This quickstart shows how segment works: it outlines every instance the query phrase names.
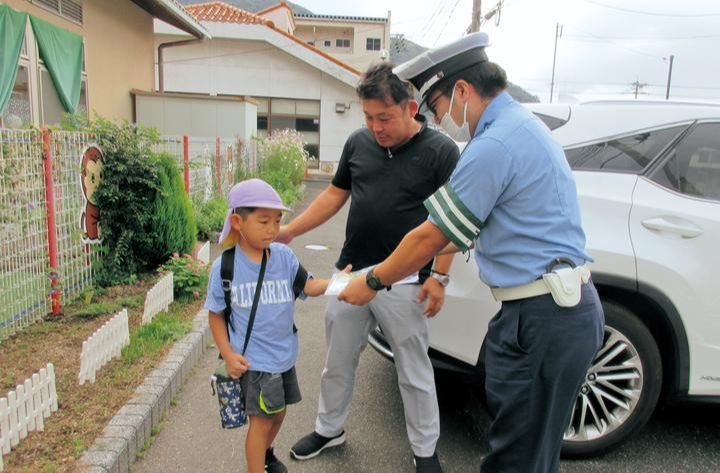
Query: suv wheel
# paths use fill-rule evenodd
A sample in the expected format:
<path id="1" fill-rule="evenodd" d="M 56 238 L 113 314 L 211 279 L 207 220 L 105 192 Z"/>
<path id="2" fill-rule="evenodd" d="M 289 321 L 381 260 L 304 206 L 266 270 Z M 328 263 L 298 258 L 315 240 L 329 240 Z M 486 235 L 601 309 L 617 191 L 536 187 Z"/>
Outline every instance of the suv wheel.
<path id="1" fill-rule="evenodd" d="M 577 398 L 570 423 L 565 434 L 562 451 L 563 457 L 578 458 L 596 455 L 613 448 L 643 426 L 647 422 L 657 403 L 662 383 L 662 364 L 657 346 L 650 332 L 635 315 L 622 306 L 610 301 L 603 301 L 605 320 L 605 330 L 604 343 L 594 358 Z"/>

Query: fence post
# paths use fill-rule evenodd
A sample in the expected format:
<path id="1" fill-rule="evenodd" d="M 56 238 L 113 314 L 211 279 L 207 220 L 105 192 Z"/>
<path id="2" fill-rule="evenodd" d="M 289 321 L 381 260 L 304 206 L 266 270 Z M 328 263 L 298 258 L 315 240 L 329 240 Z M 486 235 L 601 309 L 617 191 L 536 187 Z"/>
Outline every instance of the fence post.
<path id="1" fill-rule="evenodd" d="M 227 160 L 227 179 L 228 185 L 230 188 L 233 184 L 233 149 L 232 145 L 228 145 L 226 150 Z"/>
<path id="2" fill-rule="evenodd" d="M 221 161 L 221 141 L 220 136 L 216 137 L 215 163 L 217 186 L 217 191 L 218 195 L 222 195 L 222 184 Z"/>
<path id="3" fill-rule="evenodd" d="M 190 196 L 190 182 L 189 159 L 189 140 L 187 135 L 183 135 L 183 148 L 184 170 L 184 175 L 185 189 L 188 196 Z"/>
<path id="4" fill-rule="evenodd" d="M 42 130 L 43 154 L 44 178 L 47 215 L 48 243 L 51 287 L 50 291 L 52 316 L 57 316 L 61 314 L 60 292 L 57 286 L 59 282 L 58 269 L 57 237 L 54 190 L 53 183 L 53 162 L 51 146 L 52 141 L 51 132 L 46 128 Z"/>

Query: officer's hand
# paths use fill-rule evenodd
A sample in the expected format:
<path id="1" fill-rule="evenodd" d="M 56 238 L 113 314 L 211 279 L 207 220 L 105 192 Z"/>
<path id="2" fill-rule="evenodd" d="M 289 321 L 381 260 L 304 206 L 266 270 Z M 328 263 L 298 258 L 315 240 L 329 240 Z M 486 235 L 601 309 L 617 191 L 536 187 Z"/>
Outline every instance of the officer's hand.
<path id="1" fill-rule="evenodd" d="M 433 278 L 427 278 L 420 290 L 416 302 L 421 303 L 427 299 L 427 304 L 422 314 L 431 319 L 433 317 L 441 310 L 444 303 L 445 293 L 445 289 L 438 281 Z"/>
<path id="2" fill-rule="evenodd" d="M 275 241 L 279 243 L 288 244 L 293 240 L 294 236 L 289 230 L 287 225 L 281 225 L 279 232 L 275 238 Z"/>
<path id="3" fill-rule="evenodd" d="M 337 297 L 338 300 L 355 305 L 365 305 L 371 301 L 376 296 L 376 292 L 366 284 L 364 275 L 353 279 Z"/>
<path id="4" fill-rule="evenodd" d="M 226 356 L 223 356 L 226 366 L 228 374 L 231 378 L 236 379 L 241 377 L 249 368 L 249 363 L 247 359 L 243 356 L 241 354 L 232 352 Z"/>

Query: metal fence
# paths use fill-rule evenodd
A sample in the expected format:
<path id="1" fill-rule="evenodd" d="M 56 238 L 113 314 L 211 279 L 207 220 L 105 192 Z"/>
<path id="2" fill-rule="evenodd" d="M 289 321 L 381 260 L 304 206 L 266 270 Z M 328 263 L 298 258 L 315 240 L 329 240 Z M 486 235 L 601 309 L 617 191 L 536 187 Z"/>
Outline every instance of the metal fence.
<path id="1" fill-rule="evenodd" d="M 41 134 L 36 131 L 13 131 L 0 129 L 0 339 L 34 322 L 49 311 L 48 247 L 47 240 L 46 207 Z"/>
<path id="2" fill-rule="evenodd" d="M 54 310 L 59 311 L 59 301 L 74 297 L 87 286 L 93 284 L 92 264 L 100 247 L 83 241 L 80 217 L 86 204 L 81 181 L 81 163 L 84 152 L 94 141 L 93 135 L 79 132 L 54 132 L 35 130 L 24 131 L 0 129 L 0 340 L 35 322 Z M 256 160 L 251 148 L 238 150 L 238 141 L 215 138 L 168 137 L 155 146 L 155 151 L 165 151 L 175 156 L 184 178 L 185 186 L 194 202 L 204 202 L 216 192 L 225 196 L 233 182 L 236 166 L 242 166 L 251 171 L 256 168 Z"/>

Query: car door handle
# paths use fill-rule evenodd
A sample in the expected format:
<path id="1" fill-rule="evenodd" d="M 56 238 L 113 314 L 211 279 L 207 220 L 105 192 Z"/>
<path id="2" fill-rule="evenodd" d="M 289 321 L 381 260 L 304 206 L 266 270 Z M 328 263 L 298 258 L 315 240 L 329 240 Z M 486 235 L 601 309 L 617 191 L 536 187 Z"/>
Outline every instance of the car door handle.
<path id="1" fill-rule="evenodd" d="M 691 222 L 682 219 L 672 218 L 672 220 L 666 217 L 654 217 L 656 218 L 647 219 L 642 221 L 642 225 L 646 228 L 652 230 L 668 232 L 677 234 L 685 238 L 693 238 L 702 234 L 703 230 L 699 227 Z"/>

